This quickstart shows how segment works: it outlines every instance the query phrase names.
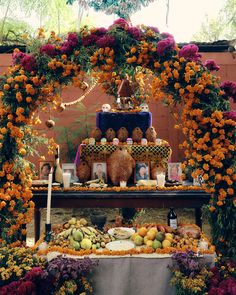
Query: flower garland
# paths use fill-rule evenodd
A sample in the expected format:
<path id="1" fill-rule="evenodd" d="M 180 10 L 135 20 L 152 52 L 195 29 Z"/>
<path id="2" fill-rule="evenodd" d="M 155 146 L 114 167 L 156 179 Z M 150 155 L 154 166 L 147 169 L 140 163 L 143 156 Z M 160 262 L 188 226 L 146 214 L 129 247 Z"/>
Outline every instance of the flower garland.
<path id="1" fill-rule="evenodd" d="M 9 69 L 9 73 L 1 77 L 0 86 L 0 95 L 2 102 L 0 109 L 0 147 L 1 151 L 0 174 L 0 195 L 1 221 L 2 227 L 1 236 L 3 240 L 10 242 L 18 239 L 13 233 L 20 228 L 23 223 L 28 222 L 33 211 L 32 193 L 30 188 L 31 182 L 31 169 L 25 157 L 30 151 L 31 143 L 35 137 L 30 128 L 34 122 L 34 114 L 38 107 L 51 102 L 56 107 L 60 107 L 61 101 L 58 89 L 71 83 L 75 86 L 82 87 L 85 73 L 92 72 L 104 78 L 101 82 L 105 89 L 109 89 L 111 83 L 119 84 L 122 75 L 134 73 L 138 67 L 150 69 L 155 77 L 152 84 L 152 92 L 154 99 L 163 99 L 173 111 L 174 115 L 180 123 L 175 127 L 182 129 L 187 139 L 181 146 L 185 149 L 186 161 L 185 166 L 192 167 L 193 176 L 202 174 L 205 181 L 204 187 L 212 196 L 210 209 L 212 222 L 214 243 L 225 255 L 236 256 L 235 243 L 236 222 L 234 217 L 236 210 L 236 201 L 235 196 L 236 188 L 235 125 L 235 113 L 229 111 L 229 98 L 236 100 L 235 82 L 220 84 L 219 78 L 211 74 L 210 69 L 217 67 L 211 62 L 203 64 L 196 45 L 187 45 L 180 49 L 176 45 L 173 36 L 167 33 L 160 33 L 157 28 L 143 26 L 133 27 L 125 19 L 118 19 L 107 29 L 103 28 L 83 29 L 78 33 L 69 33 L 65 40 L 61 40 L 53 32 L 47 40 L 42 29 L 31 47 L 31 53 L 25 54 L 16 49 L 13 55 L 14 65 Z M 177 103 L 183 105 L 181 115 L 175 112 Z"/>

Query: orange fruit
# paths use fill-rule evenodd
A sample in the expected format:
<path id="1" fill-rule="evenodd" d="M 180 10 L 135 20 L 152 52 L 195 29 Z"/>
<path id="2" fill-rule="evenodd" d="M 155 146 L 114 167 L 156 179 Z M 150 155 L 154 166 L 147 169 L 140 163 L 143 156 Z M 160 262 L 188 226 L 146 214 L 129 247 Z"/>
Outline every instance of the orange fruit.
<path id="1" fill-rule="evenodd" d="M 145 237 L 147 233 L 147 228 L 146 227 L 142 227 L 138 229 L 138 234 L 143 237 Z"/>

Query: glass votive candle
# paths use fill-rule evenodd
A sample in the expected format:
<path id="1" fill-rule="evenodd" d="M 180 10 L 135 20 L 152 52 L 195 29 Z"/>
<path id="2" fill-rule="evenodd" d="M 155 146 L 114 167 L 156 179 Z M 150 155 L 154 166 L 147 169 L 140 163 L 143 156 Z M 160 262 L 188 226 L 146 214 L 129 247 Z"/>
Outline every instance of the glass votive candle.
<path id="1" fill-rule="evenodd" d="M 126 187 L 127 185 L 127 181 L 120 181 L 120 187 Z"/>
<path id="2" fill-rule="evenodd" d="M 148 143 L 148 142 L 146 138 L 142 138 L 141 140 L 141 144 L 142 146 L 146 146 Z"/>
<path id="3" fill-rule="evenodd" d="M 106 138 L 102 138 L 101 141 L 101 145 L 106 145 L 107 141 L 107 139 Z"/>
<path id="4" fill-rule="evenodd" d="M 95 138 L 89 138 L 89 145 L 95 145 L 96 141 L 95 142 Z"/>
<path id="5" fill-rule="evenodd" d="M 129 145 L 132 145 L 133 143 L 133 142 L 132 138 L 127 138 L 126 142 L 128 146 Z"/>
<path id="6" fill-rule="evenodd" d="M 199 250 L 208 250 L 208 242 L 205 240 L 200 240 L 199 245 Z"/>
<path id="7" fill-rule="evenodd" d="M 161 173 L 162 174 L 157 174 L 157 186 L 162 187 L 166 186 L 165 185 L 165 174 Z"/>
<path id="8" fill-rule="evenodd" d="M 113 145 L 118 145 L 119 143 L 119 139 L 117 138 L 113 138 Z"/>
<path id="9" fill-rule="evenodd" d="M 71 177 L 71 173 L 65 172 L 63 174 L 63 184 L 64 188 L 69 188 L 70 186 Z"/>

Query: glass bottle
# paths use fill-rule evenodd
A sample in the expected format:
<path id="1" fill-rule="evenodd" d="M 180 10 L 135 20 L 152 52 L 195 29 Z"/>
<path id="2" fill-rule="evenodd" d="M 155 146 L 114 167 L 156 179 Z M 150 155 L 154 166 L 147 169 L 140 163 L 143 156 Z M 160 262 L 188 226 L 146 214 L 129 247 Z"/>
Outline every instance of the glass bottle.
<path id="1" fill-rule="evenodd" d="M 173 207 L 171 207 L 169 212 L 167 216 L 168 222 L 168 226 L 169 226 L 173 229 L 177 229 L 177 216 L 176 212 L 175 212 Z"/>
<path id="2" fill-rule="evenodd" d="M 58 146 L 56 150 L 55 158 L 54 175 L 54 181 L 61 184 L 63 183 L 63 179 L 62 170 L 60 166 L 60 161 L 59 146 Z"/>

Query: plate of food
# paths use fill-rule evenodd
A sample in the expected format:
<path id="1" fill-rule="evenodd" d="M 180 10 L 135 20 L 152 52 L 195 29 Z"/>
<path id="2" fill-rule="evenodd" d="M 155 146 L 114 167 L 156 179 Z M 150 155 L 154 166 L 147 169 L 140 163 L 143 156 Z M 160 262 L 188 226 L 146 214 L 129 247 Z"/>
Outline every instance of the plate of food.
<path id="1" fill-rule="evenodd" d="M 117 239 L 122 240 L 129 239 L 135 232 L 136 231 L 132 228 L 124 227 L 115 227 L 117 228 L 112 228 L 108 230 L 108 232 L 109 234 Z"/>
<path id="2" fill-rule="evenodd" d="M 111 251 L 116 251 L 129 250 L 135 247 L 135 244 L 132 242 L 130 241 L 120 240 L 118 241 L 113 241 L 106 244 L 106 248 Z"/>

